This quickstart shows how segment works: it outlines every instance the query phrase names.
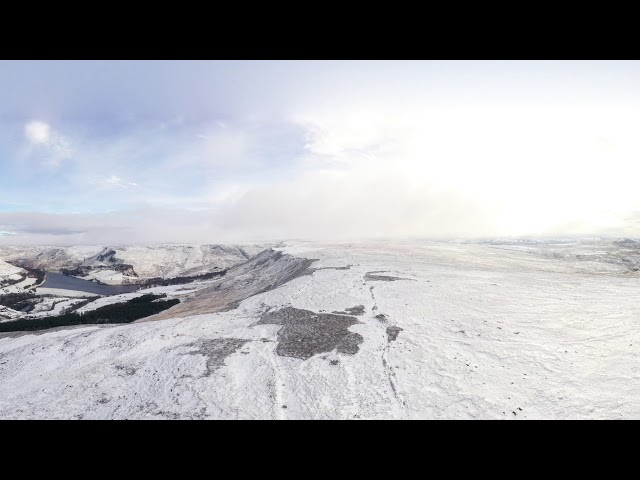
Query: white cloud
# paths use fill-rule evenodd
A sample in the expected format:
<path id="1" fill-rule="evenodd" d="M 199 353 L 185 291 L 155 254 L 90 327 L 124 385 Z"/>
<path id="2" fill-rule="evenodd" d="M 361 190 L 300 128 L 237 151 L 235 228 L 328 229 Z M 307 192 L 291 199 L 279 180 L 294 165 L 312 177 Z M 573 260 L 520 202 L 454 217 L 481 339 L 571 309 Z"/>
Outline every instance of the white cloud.
<path id="1" fill-rule="evenodd" d="M 47 123 L 35 120 L 27 123 L 24 127 L 25 138 L 33 145 L 41 148 L 44 153 L 42 159 L 42 164 L 51 167 L 57 167 L 65 160 L 71 157 L 73 152 L 71 142 L 64 136 L 57 132 Z"/>
<path id="2" fill-rule="evenodd" d="M 37 144 L 46 144 L 50 141 L 51 133 L 51 127 L 47 123 L 39 121 L 31 121 L 25 125 L 24 129 L 25 135 L 30 142 Z"/>
<path id="3" fill-rule="evenodd" d="M 543 105 L 514 105 L 499 107 L 478 106 L 387 111 L 374 114 L 370 112 L 337 112 L 333 115 L 309 116 L 302 121 L 308 128 L 307 156 L 303 159 L 309 175 L 298 179 L 295 186 L 280 186 L 289 199 L 280 206 L 279 218 L 288 218 L 284 211 L 299 203 L 294 197 L 298 188 L 308 193 L 315 191 L 318 204 L 308 203 L 308 212 L 325 213 L 335 201 L 343 205 L 333 213 L 334 223 L 318 229 L 319 234 L 329 228 L 335 231 L 350 222 L 354 226 L 364 218 L 383 226 L 392 235 L 539 235 L 571 232 L 580 224 L 580 234 L 624 229 L 625 219 L 631 212 L 640 210 L 640 196 L 635 185 L 640 169 L 640 143 L 634 129 L 640 122 L 640 111 L 632 106 L 626 109 L 584 105 L 573 108 L 553 108 Z M 320 172 L 341 172 L 344 181 L 326 180 L 336 186 L 332 193 L 328 187 L 320 194 Z M 467 205 L 474 213 L 470 215 L 459 209 L 450 212 L 450 202 Z M 377 188 L 370 182 L 376 177 L 387 180 L 384 187 Z M 395 214 L 385 217 L 385 205 L 394 205 Z M 359 205 L 372 205 L 368 212 L 360 210 Z M 380 195 L 386 200 L 384 205 L 379 204 Z M 363 224 L 361 232 L 372 231 Z M 265 205 L 270 193 L 264 192 Z M 480 213 L 483 221 L 472 217 Z"/>

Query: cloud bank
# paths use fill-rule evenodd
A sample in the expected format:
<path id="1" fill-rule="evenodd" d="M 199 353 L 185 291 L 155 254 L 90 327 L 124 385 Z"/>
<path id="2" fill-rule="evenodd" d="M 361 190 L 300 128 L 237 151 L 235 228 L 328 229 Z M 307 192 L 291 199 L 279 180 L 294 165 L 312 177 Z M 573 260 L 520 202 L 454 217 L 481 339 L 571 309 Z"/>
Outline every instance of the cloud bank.
<path id="1" fill-rule="evenodd" d="M 140 62 L 128 65 L 88 62 L 37 65 L 8 63 L 0 67 L 24 74 L 26 86 L 51 79 L 40 87 L 41 103 L 36 106 L 23 85 L 13 85 L 17 95 L 6 99 L 0 118 L 0 244 L 53 244 L 204 242 L 287 239 L 446 238 L 506 236 L 589 235 L 640 236 L 640 194 L 635 185 L 640 169 L 640 88 L 640 69 L 637 62 L 582 63 L 428 62 L 195 62 L 178 66 L 171 63 Z M 77 86 L 79 100 L 67 97 L 59 84 L 66 78 Z M 54 69 L 50 77 L 30 77 L 41 68 Z M 90 84 L 106 98 L 88 95 Z M 152 76 L 162 70 L 174 83 Z M 123 91 L 132 99 L 126 109 L 122 102 Z"/>

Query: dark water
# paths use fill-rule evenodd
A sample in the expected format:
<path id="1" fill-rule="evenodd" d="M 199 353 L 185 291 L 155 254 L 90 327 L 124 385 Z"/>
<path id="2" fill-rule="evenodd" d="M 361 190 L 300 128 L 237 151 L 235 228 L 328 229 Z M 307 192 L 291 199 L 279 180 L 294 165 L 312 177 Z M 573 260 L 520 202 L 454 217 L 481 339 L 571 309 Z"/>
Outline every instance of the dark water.
<path id="1" fill-rule="evenodd" d="M 139 289 L 139 285 L 103 285 L 77 278 L 50 272 L 46 272 L 45 282 L 40 288 L 51 288 L 72 290 L 107 296 L 131 292 L 135 291 Z"/>

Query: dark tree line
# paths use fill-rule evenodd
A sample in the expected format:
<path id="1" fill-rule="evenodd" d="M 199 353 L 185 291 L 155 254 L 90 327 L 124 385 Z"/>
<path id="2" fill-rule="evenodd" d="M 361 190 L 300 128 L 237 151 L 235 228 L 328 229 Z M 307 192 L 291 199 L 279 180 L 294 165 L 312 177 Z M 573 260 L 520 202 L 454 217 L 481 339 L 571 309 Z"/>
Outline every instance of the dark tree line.
<path id="1" fill-rule="evenodd" d="M 34 278 L 33 277 L 37 278 L 36 279 L 36 285 L 43 283 L 45 276 L 45 271 L 41 269 L 25 267 L 24 266 L 20 268 L 22 268 L 28 271 L 30 275 L 27 276 Z"/>
<path id="2" fill-rule="evenodd" d="M 130 323 L 134 321 L 163 311 L 179 303 L 178 299 L 154 301 L 167 295 L 159 295 L 147 294 L 122 303 L 108 305 L 83 313 L 76 312 L 30 320 L 24 319 L 2 323 L 0 323 L 0 332 L 7 332 L 40 330 L 58 327 L 86 324 L 105 324 Z"/>
<path id="3" fill-rule="evenodd" d="M 14 310 L 20 311 L 28 306 L 32 305 L 32 301 L 35 297 L 34 293 L 28 292 L 24 293 L 12 293 L 0 295 L 0 305 L 10 308 Z"/>
<path id="4" fill-rule="evenodd" d="M 141 284 L 141 288 L 149 288 L 161 286 L 165 286 L 185 284 L 201 280 L 207 280 L 222 276 L 227 273 L 227 269 L 223 270 L 199 275 L 178 277 L 175 278 L 165 279 L 158 277 L 146 280 L 145 282 Z"/>
<path id="5" fill-rule="evenodd" d="M 65 309 L 60 313 L 62 314 L 66 314 L 74 312 L 74 311 L 79 309 L 96 300 L 96 297 L 91 297 L 93 298 L 88 298 L 77 303 L 75 303 Z"/>

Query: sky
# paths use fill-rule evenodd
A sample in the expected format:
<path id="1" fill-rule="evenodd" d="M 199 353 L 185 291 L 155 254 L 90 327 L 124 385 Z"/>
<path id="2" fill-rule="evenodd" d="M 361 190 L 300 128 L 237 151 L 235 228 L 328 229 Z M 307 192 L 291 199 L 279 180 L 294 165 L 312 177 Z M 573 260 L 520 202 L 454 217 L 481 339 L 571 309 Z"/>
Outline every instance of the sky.
<path id="1" fill-rule="evenodd" d="M 132 244 L 174 242 L 195 243 L 297 239 L 332 240 L 412 238 L 431 239 L 558 236 L 640 236 L 640 62 L 629 61 L 342 61 L 0 61 L 0 245 Z"/>

